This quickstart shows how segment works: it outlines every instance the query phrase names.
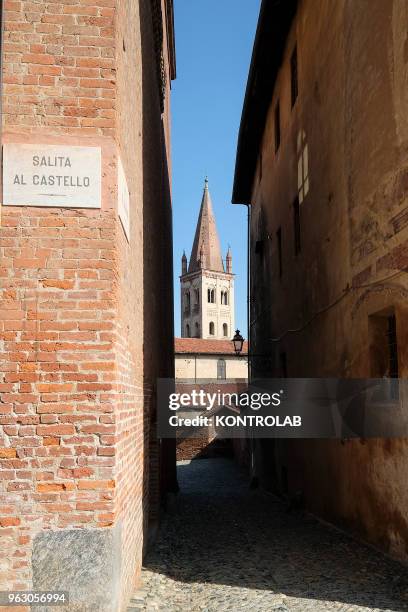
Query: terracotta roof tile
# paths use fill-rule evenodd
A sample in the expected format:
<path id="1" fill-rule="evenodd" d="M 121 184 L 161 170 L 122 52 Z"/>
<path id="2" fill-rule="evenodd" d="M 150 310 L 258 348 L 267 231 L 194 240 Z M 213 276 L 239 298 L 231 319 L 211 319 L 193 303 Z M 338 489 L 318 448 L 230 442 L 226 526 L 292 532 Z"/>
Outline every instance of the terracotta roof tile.
<path id="1" fill-rule="evenodd" d="M 178 354 L 182 353 L 195 354 L 221 354 L 226 355 L 230 354 L 235 355 L 234 346 L 232 340 L 213 340 L 197 338 L 175 338 L 175 353 Z M 243 347 L 243 351 L 239 354 L 242 356 L 246 356 L 248 351 L 248 344 L 245 340 Z"/>

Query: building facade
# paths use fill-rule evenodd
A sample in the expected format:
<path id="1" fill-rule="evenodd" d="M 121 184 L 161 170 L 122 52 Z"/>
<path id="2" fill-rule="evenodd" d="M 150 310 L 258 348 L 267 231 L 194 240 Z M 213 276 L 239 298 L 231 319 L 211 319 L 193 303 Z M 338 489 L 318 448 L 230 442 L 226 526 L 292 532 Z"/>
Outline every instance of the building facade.
<path id="1" fill-rule="evenodd" d="M 242 352 L 238 355 L 235 354 L 233 342 L 230 340 L 226 341 L 198 339 L 194 338 L 175 338 L 175 375 L 176 381 L 187 380 L 196 382 L 198 380 L 247 380 L 248 372 L 248 359 L 247 361 L 248 347 L 247 342 L 244 342 Z"/>
<path id="2" fill-rule="evenodd" d="M 170 84 L 175 75 L 173 16 L 172 0 L 65 0 L 50 2 L 5 2 L 2 94 L 3 196 L 0 234 L 1 246 L 1 279 L 0 490 L 1 590 L 64 590 L 70 592 L 69 610 L 124 610 L 138 578 L 150 525 L 156 522 L 160 491 L 175 487 L 175 475 L 164 468 L 175 463 L 175 448 L 159 447 L 155 439 L 155 387 L 157 377 L 174 376 L 171 246 Z M 151 239 L 152 227 L 156 228 L 154 244 Z M 160 286 L 161 300 L 155 297 Z"/>
<path id="3" fill-rule="evenodd" d="M 331 2 L 307 0 L 278 2 L 262 1 L 241 123 L 232 202 L 250 205 L 251 261 L 251 300 L 250 351 L 269 358 L 251 361 L 254 376 L 366 378 L 408 377 L 408 284 L 406 272 L 408 260 L 408 205 L 407 38 L 408 8 L 405 2 L 373 0 Z M 408 555 L 408 494 L 405 484 L 408 471 L 408 442 L 402 439 L 291 440 L 258 444 L 258 467 L 272 487 L 289 494 L 302 490 L 308 510 L 355 532 L 394 555 L 406 559 Z"/>
<path id="4" fill-rule="evenodd" d="M 220 244 L 207 180 L 206 178 L 194 240 L 189 262 L 184 252 L 182 258 L 182 273 L 180 278 L 181 300 L 181 336 L 186 338 L 229 339 L 233 337 L 235 324 L 234 313 L 234 276 L 232 272 L 232 254 L 229 248 L 226 256 L 225 265 L 222 258 Z"/>
<path id="5" fill-rule="evenodd" d="M 244 341 L 241 354 L 236 355 L 232 340 L 211 340 L 195 338 L 175 338 L 175 379 L 177 393 L 188 393 L 195 388 L 200 389 L 204 388 L 207 393 L 239 393 L 247 390 L 248 370 L 248 343 Z M 218 456 L 228 456 L 239 455 L 241 440 L 230 440 L 217 437 L 214 427 L 210 426 L 197 437 L 186 435 L 177 439 L 176 447 L 177 461 Z M 218 413 L 224 410 L 230 411 L 223 406 L 217 406 L 215 410 Z M 207 416 L 210 413 L 204 411 Z"/>

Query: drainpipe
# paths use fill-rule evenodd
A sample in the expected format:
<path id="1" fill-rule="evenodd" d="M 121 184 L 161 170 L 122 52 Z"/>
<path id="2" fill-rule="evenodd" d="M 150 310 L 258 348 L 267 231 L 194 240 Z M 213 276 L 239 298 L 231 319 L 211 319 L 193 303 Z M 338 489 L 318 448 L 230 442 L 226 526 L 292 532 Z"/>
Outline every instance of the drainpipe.
<path id="1" fill-rule="evenodd" d="M 252 370 L 251 351 L 252 347 L 251 336 L 251 205 L 246 203 L 247 209 L 247 318 L 248 352 L 248 386 L 250 386 L 252 378 Z M 255 441 L 252 435 L 252 430 L 250 430 L 250 487 L 255 489 L 258 485 L 258 481 L 256 473 L 255 452 Z"/>
<path id="2" fill-rule="evenodd" d="M 247 324 L 248 346 L 248 385 L 251 381 L 251 358 L 250 354 L 251 342 L 251 320 L 250 322 L 251 314 L 251 284 L 250 280 L 251 266 L 250 232 L 251 212 L 251 208 L 250 204 L 246 204 L 247 208 Z"/>

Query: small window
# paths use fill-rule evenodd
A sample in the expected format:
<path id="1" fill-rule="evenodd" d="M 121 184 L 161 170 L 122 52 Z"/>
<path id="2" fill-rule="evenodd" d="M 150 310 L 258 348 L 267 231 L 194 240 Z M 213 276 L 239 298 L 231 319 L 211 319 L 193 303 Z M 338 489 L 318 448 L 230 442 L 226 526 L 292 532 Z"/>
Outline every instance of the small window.
<path id="1" fill-rule="evenodd" d="M 278 263 L 279 277 L 281 278 L 283 274 L 283 268 L 282 247 L 282 231 L 280 227 L 277 231 L 276 235 L 277 239 L 278 257 Z"/>
<path id="2" fill-rule="evenodd" d="M 200 337 L 200 328 L 198 323 L 196 321 L 195 326 L 195 337 L 198 338 Z"/>
<path id="3" fill-rule="evenodd" d="M 394 314 L 387 317 L 387 332 L 388 344 L 389 364 L 388 369 L 390 378 L 398 378 L 399 374 L 398 357 L 397 330 L 396 332 L 396 318 Z"/>
<path id="4" fill-rule="evenodd" d="M 228 337 L 228 326 L 225 322 L 223 325 L 223 335 L 224 337 Z"/>
<path id="5" fill-rule="evenodd" d="M 296 44 L 293 50 L 290 63 L 291 67 L 291 103 L 293 108 L 297 98 L 298 94 L 298 65 L 297 48 Z"/>
<path id="6" fill-rule="evenodd" d="M 215 289 L 211 289 L 209 288 L 207 292 L 208 299 L 208 303 L 215 303 Z"/>
<path id="7" fill-rule="evenodd" d="M 186 336 L 187 338 L 191 337 L 190 329 L 190 325 L 188 323 L 186 326 Z"/>
<path id="8" fill-rule="evenodd" d="M 221 292 L 221 304 L 224 305 L 228 305 L 228 291 L 224 290 L 222 291 Z"/>
<path id="9" fill-rule="evenodd" d="M 262 258 L 264 254 L 264 240 L 256 240 L 255 245 L 255 250 L 254 248 L 255 254 L 259 255 L 260 258 Z"/>
<path id="10" fill-rule="evenodd" d="M 370 346 L 371 368 L 371 376 L 374 378 L 381 378 L 398 379 L 396 380 L 390 380 L 389 389 L 389 398 L 398 400 L 399 396 L 398 380 L 399 374 L 398 350 L 397 323 L 394 309 L 390 309 L 370 316 L 369 320 L 370 326 Z"/>
<path id="11" fill-rule="evenodd" d="M 195 304 L 198 305 L 199 305 L 199 289 L 195 289 L 194 292 L 195 300 Z"/>
<path id="12" fill-rule="evenodd" d="M 299 203 L 301 204 L 307 195 L 309 190 L 309 177 L 308 154 L 308 146 L 306 140 L 306 135 L 304 131 L 300 130 L 298 134 L 297 143 L 298 174 L 298 193 Z"/>
<path id="13" fill-rule="evenodd" d="M 214 322 L 210 322 L 209 325 L 209 334 L 211 335 L 215 335 L 215 327 Z"/>
<path id="14" fill-rule="evenodd" d="M 279 101 L 278 101 L 275 108 L 275 153 L 279 148 L 281 140 L 281 136 L 280 117 L 280 108 Z"/>
<path id="15" fill-rule="evenodd" d="M 301 250 L 301 236 L 300 215 L 300 211 L 299 200 L 297 196 L 293 203 L 293 213 L 294 235 L 294 247 L 295 255 L 299 254 Z"/>
<path id="16" fill-rule="evenodd" d="M 186 309 L 189 309 L 190 307 L 190 293 L 188 290 L 185 294 L 185 303 Z"/>
<path id="17" fill-rule="evenodd" d="M 225 359 L 221 358 L 217 360 L 217 379 L 220 379 L 225 380 L 226 378 L 226 364 Z"/>

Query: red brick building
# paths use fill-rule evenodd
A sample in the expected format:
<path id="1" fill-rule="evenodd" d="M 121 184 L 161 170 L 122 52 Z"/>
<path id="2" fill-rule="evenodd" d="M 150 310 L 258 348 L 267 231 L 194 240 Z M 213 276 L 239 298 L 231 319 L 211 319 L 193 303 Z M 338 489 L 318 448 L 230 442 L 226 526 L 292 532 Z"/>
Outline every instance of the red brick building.
<path id="1" fill-rule="evenodd" d="M 69 610 L 124 610 L 138 577 L 149 525 L 156 523 L 159 497 L 175 485 L 175 473 L 162 468 L 166 461 L 174 468 L 175 448 L 158 448 L 155 438 L 155 380 L 174 374 L 172 309 L 170 145 L 170 82 L 176 76 L 172 0 L 67 0 L 40 3 L 6 0 L 4 16 L 2 111 L 3 179 L 4 193 L 0 234 L 1 257 L 0 504 L 0 589 L 69 590 Z"/>

